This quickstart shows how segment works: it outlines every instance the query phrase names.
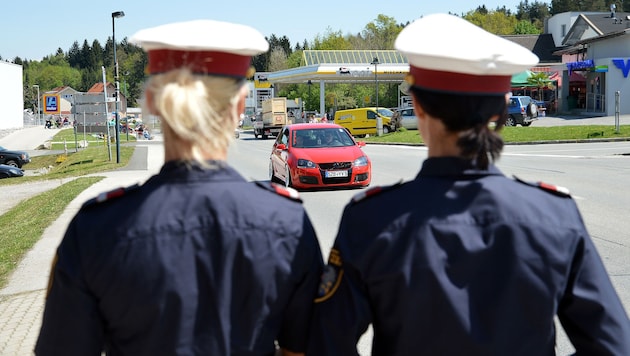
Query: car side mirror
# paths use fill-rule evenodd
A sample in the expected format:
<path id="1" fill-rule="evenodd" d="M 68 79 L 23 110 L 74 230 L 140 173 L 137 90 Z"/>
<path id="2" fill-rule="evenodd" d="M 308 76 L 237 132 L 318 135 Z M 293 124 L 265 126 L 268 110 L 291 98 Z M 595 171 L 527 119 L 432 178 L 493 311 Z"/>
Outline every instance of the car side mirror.
<path id="1" fill-rule="evenodd" d="M 357 141 L 357 145 L 360 147 L 365 147 L 366 145 L 367 144 L 363 141 Z"/>
<path id="2" fill-rule="evenodd" d="M 279 144 L 276 147 L 276 149 L 281 150 L 286 150 L 287 148 L 285 144 L 283 143 Z"/>

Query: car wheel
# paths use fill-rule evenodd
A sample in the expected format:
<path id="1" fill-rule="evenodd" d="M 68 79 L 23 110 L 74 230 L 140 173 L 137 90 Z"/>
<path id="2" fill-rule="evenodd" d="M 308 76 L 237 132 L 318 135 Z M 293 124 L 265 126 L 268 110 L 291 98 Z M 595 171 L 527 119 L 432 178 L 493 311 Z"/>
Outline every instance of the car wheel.
<path id="1" fill-rule="evenodd" d="M 390 131 L 388 126 L 383 126 L 382 131 L 383 129 L 383 134 L 388 134 Z"/>
<path id="2" fill-rule="evenodd" d="M 20 168 L 18 164 L 15 160 L 9 160 L 4 164 L 15 167 Z"/>
<path id="3" fill-rule="evenodd" d="M 527 107 L 527 112 L 529 117 L 533 117 L 537 114 L 537 110 L 538 110 L 536 105 L 532 102 L 530 102 Z"/>
<path id="4" fill-rule="evenodd" d="M 0 175 L 0 179 L 9 178 L 10 178 L 10 177 L 9 173 L 7 173 L 1 172 Z"/>
<path id="5" fill-rule="evenodd" d="M 290 169 L 288 165 L 286 165 L 285 168 L 286 173 L 285 178 L 285 187 L 289 188 L 292 185 L 291 180 L 291 174 Z"/>
<path id="6" fill-rule="evenodd" d="M 521 125 L 524 127 L 530 126 L 531 124 L 531 122 L 523 122 Z"/>
<path id="7" fill-rule="evenodd" d="M 262 139 L 265 139 L 265 141 L 268 137 L 268 135 L 264 134 L 261 135 Z"/>
<path id="8" fill-rule="evenodd" d="M 514 118 L 515 117 L 509 116 L 508 117 L 506 120 L 505 126 L 516 126 L 516 122 Z"/>

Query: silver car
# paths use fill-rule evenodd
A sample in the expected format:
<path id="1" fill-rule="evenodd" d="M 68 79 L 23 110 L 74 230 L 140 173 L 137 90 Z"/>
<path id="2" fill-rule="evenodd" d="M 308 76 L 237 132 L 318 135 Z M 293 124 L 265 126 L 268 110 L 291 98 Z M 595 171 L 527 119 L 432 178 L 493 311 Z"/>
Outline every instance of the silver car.
<path id="1" fill-rule="evenodd" d="M 412 130 L 416 130 L 418 129 L 417 124 L 417 118 L 415 115 L 414 110 L 411 106 L 410 108 L 401 109 L 400 112 L 400 127 L 404 127 L 405 129 Z"/>

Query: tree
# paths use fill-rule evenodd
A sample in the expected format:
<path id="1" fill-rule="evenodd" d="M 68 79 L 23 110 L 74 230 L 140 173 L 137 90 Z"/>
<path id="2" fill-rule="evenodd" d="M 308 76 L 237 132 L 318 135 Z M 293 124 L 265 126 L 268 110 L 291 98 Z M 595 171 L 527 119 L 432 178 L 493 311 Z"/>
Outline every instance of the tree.
<path id="1" fill-rule="evenodd" d="M 479 12 L 468 12 L 463 18 L 480 27 L 489 32 L 499 35 L 507 35 L 514 34 L 514 30 L 516 27 L 517 21 L 515 15 L 507 15 L 503 12 L 491 11 L 486 14 Z"/>
<path id="2" fill-rule="evenodd" d="M 520 20 L 516 25 L 513 32 L 515 34 L 540 34 L 540 32 L 538 28 L 528 20 Z"/>
<path id="3" fill-rule="evenodd" d="M 322 36 L 318 34 L 313 41 L 311 48 L 314 50 L 347 50 L 352 49 L 351 43 L 342 35 L 341 31 L 334 31 L 329 27 L 327 27 L 325 34 Z"/>
<path id="4" fill-rule="evenodd" d="M 394 49 L 394 43 L 396 38 L 402 29 L 396 22 L 394 18 L 381 14 L 379 14 L 375 20 L 367 24 L 362 32 L 363 37 L 368 45 L 369 49 L 379 50 Z"/>
<path id="5" fill-rule="evenodd" d="M 287 55 L 283 48 L 279 47 L 273 47 L 270 52 L 269 59 L 268 71 L 278 71 L 288 69 L 287 60 Z"/>
<path id="6" fill-rule="evenodd" d="M 542 89 L 547 86 L 551 83 L 551 81 L 546 73 L 542 72 L 536 72 L 538 73 L 533 73 L 527 80 L 528 84 L 535 85 L 538 89 L 538 99 L 542 101 Z"/>

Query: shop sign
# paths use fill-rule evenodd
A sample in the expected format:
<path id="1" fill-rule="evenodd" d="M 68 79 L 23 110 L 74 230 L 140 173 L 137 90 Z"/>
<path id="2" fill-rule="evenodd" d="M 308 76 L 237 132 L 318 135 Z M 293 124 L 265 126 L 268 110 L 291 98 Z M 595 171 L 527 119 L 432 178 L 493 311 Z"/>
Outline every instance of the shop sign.
<path id="1" fill-rule="evenodd" d="M 622 71 L 624 78 L 627 78 L 630 70 L 630 60 L 626 60 L 619 58 L 614 58 L 616 59 L 612 59 L 612 63 L 618 68 Z"/>
<path id="2" fill-rule="evenodd" d="M 568 61 L 567 66 L 569 73 L 569 75 L 572 71 L 581 70 L 589 70 L 594 69 L 595 65 L 593 60 L 583 60 L 585 61 L 569 62 Z"/>

